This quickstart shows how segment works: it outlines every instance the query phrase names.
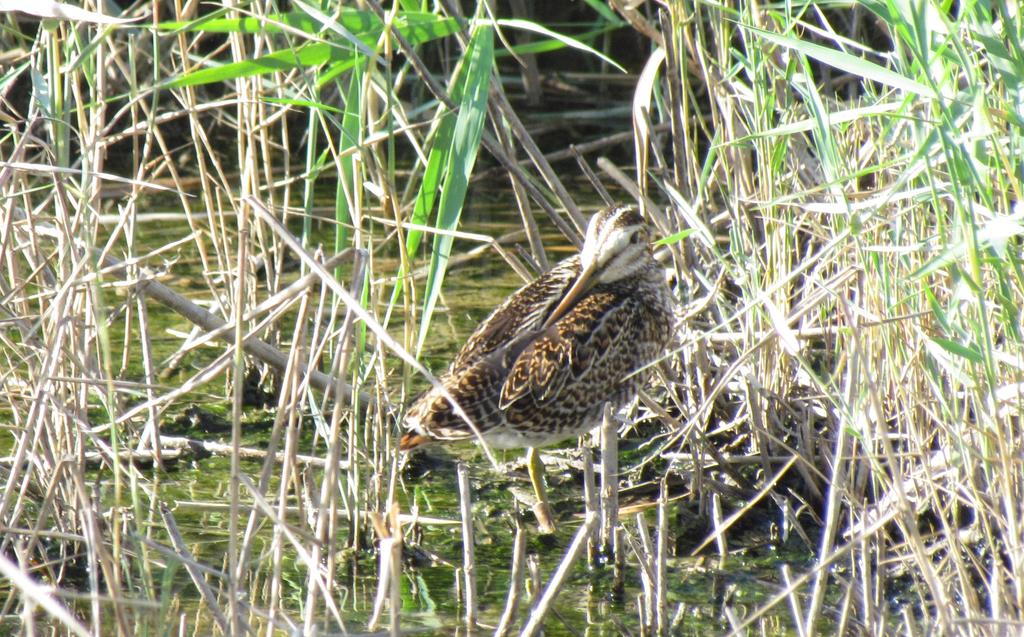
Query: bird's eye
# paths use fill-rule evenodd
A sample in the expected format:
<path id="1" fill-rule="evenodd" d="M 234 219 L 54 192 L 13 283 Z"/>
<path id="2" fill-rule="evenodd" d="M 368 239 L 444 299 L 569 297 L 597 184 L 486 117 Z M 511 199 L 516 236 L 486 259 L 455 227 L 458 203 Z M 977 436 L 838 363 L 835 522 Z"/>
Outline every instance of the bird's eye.
<path id="1" fill-rule="evenodd" d="M 631 235 L 630 239 L 630 243 L 635 245 L 641 243 L 642 239 L 642 232 L 636 231 Z"/>

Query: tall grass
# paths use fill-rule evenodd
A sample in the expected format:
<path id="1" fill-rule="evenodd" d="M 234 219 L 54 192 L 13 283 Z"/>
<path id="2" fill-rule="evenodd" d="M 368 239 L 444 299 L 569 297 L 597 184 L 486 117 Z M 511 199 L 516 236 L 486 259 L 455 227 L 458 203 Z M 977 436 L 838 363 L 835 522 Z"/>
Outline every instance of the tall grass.
<path id="1" fill-rule="evenodd" d="M 804 487 L 773 491 L 800 526 L 812 527 L 818 567 L 797 580 L 777 601 L 806 592 L 794 619 L 802 635 L 818 631 L 827 609 L 845 630 L 883 633 L 895 625 L 912 630 L 983 634 L 1020 629 L 1022 445 L 1019 426 L 1020 298 L 1019 201 L 1021 168 L 1019 124 L 1020 16 L 1011 9 L 871 2 L 852 8 L 803 6 L 764 11 L 673 5 L 670 20 L 677 75 L 665 77 L 679 86 L 676 116 L 702 109 L 685 137 L 689 153 L 674 157 L 674 180 L 664 179 L 667 196 L 683 206 L 702 196 L 712 233 L 729 235 L 729 253 L 716 261 L 733 294 L 723 294 L 706 280 L 690 283 L 699 294 L 710 294 L 720 346 L 746 360 L 727 377 L 693 385 L 727 393 L 730 379 L 743 399 L 733 417 L 749 451 L 761 457 L 766 480 L 779 465 L 768 458 L 795 455 Z M 703 411 L 689 417 L 692 427 L 712 424 L 714 400 L 704 394 Z M 885 601 L 898 590 L 914 598 L 904 615 Z M 829 583 L 837 583 L 843 594 L 826 604 Z"/>
<path id="2" fill-rule="evenodd" d="M 778 534 L 771 541 L 812 558 L 780 569 L 774 594 L 750 605 L 720 602 L 722 632 L 1011 634 L 1024 626 L 1024 444 L 1020 426 L 1024 273 L 1021 256 L 1022 19 L 1013 5 L 884 2 L 840 3 L 587 2 L 571 9 L 568 27 L 490 5 L 382 6 L 371 0 L 357 8 L 294 2 L 286 13 L 273 3 L 233 6 L 136 4 L 119 21 L 75 8 L 19 6 L 25 13 L 5 13 L 0 238 L 4 420 L 0 552 L 6 607 L 26 633 L 38 622 L 75 634 L 156 632 L 169 618 L 193 632 L 356 631 L 338 598 L 347 557 L 381 546 L 380 577 L 398 573 L 398 554 L 418 525 L 447 525 L 451 519 L 416 517 L 394 446 L 402 403 L 431 379 L 416 359 L 433 336 L 462 240 L 466 202 L 484 163 L 507 177 L 526 239 L 522 251 L 483 241 L 524 278 L 551 263 L 544 244 L 578 244 L 589 201 L 565 176 L 603 171 L 586 190 L 608 187 L 639 204 L 655 228 L 681 304 L 678 339 L 653 387 L 627 415 L 626 438 L 644 436 L 638 455 L 620 461 L 621 482 L 657 481 L 656 541 L 644 516 L 619 522 L 630 580 L 642 585 L 638 622 L 651 634 L 686 630 L 686 612 L 672 597 L 689 564 L 669 546 L 716 547 L 724 564 L 751 526 Z M 223 556 L 209 562 L 182 533 L 166 485 L 170 463 L 201 440 L 178 444 L 161 430 L 197 390 L 218 394 L 232 405 L 230 445 L 203 447 L 230 456 L 230 486 L 221 504 L 227 535 Z M 279 387 L 266 449 L 246 447 L 243 387 L 257 361 L 272 362 Z M 517 71 L 547 62 L 585 70 L 544 77 L 576 97 L 573 132 L 524 106 L 539 90 Z M 155 350 L 152 314 L 159 299 L 202 328 L 181 341 L 173 377 Z M 188 230 L 172 236 L 152 220 L 146 197 L 160 191 L 174 197 Z M 191 289 L 157 282 L 183 253 L 200 264 Z M 544 617 L 512 599 L 502 625 L 536 630 Z M 374 621 L 398 627 L 397 586 L 382 588 Z M 689 537 L 671 511 L 706 515 L 710 526 Z M 579 550 L 569 551 L 550 590 L 553 598 Z M 299 280 L 285 266 L 298 253 Z M 301 579 L 300 604 L 288 586 Z"/>

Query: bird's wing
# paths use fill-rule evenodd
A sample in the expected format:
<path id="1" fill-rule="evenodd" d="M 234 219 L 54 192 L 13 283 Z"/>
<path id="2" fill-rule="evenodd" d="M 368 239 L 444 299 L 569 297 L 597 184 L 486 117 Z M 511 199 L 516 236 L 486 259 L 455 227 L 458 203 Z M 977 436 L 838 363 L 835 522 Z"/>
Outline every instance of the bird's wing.
<path id="1" fill-rule="evenodd" d="M 635 342 L 635 315 L 643 309 L 636 307 L 638 301 L 622 291 L 608 291 L 591 294 L 578 303 L 571 312 L 539 334 L 517 354 L 502 388 L 499 407 L 504 408 L 529 396 L 537 403 L 556 399 L 566 386 L 611 355 L 621 359 L 622 350 Z M 606 378 L 603 382 L 612 389 L 622 378 Z M 620 371 L 624 375 L 631 370 L 624 369 Z"/>
<path id="2" fill-rule="evenodd" d="M 578 256 L 574 256 L 560 262 L 553 268 L 510 296 L 482 322 L 468 339 L 454 359 L 452 369 L 466 367 L 473 361 L 488 355 L 512 341 L 518 336 L 538 330 L 578 275 L 580 266 Z"/>

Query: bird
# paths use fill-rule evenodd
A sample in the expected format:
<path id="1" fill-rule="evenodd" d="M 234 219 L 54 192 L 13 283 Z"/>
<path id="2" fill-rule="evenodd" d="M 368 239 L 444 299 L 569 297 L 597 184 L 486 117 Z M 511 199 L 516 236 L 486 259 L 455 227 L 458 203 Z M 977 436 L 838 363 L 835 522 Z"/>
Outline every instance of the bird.
<path id="1" fill-rule="evenodd" d="M 538 502 L 535 510 L 542 529 L 551 530 L 550 511 L 543 485 L 543 470 L 536 449 L 581 435 L 600 424 L 606 402 L 616 412 L 634 398 L 649 374 L 650 366 L 663 356 L 673 337 L 674 301 L 662 268 L 652 253 L 650 228 L 633 206 L 613 205 L 597 211 L 589 221 L 581 252 L 563 260 L 507 298 L 475 330 L 434 385 L 414 400 L 404 416 L 405 433 L 399 440 L 398 450 L 407 452 L 434 442 L 453 442 L 481 438 L 493 449 L 527 448 L 530 476 Z M 449 396 L 460 406 L 462 414 L 452 406 Z"/>

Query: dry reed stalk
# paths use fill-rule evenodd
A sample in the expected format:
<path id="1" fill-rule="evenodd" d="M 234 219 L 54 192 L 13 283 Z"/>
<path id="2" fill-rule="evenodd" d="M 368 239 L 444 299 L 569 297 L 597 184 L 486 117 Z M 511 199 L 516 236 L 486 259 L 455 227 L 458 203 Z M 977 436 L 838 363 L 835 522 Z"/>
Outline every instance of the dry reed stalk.
<path id="1" fill-rule="evenodd" d="M 614 205 L 615 201 L 603 184 L 597 177 L 583 156 L 579 151 L 575 145 L 571 145 L 570 150 L 578 165 L 588 182 L 601 199 L 607 205 Z"/>
<path id="2" fill-rule="evenodd" d="M 576 159 L 581 170 L 591 183 L 592 170 L 581 163 L 583 159 L 583 155 L 633 142 L 635 132 L 631 130 L 625 132 L 606 134 L 590 141 L 574 143 L 565 148 L 545 153 L 544 158 L 550 164 L 569 159 Z M 500 167 L 483 169 L 473 176 L 472 182 L 486 181 L 504 173 L 504 169 Z M 659 123 L 654 126 L 653 131 L 661 133 L 671 129 L 667 123 Z M 601 191 L 607 192 L 602 184 L 597 191 L 602 200 L 608 204 L 615 203 L 611 198 L 606 199 Z M 519 167 L 528 167 L 533 163 L 530 158 L 518 160 Z"/>
<path id="3" fill-rule="evenodd" d="M 644 197 L 635 181 L 630 178 L 617 166 L 605 157 L 599 157 L 596 161 L 597 166 L 605 173 L 634 200 L 642 201 L 644 207 L 650 214 L 661 209 L 654 201 Z"/>
<path id="4" fill-rule="evenodd" d="M 588 446 L 583 445 L 580 450 L 583 469 L 584 503 L 584 514 L 595 514 L 601 520 L 601 504 L 596 484 L 594 467 L 593 454 Z M 599 538 L 592 534 L 588 539 L 588 563 L 593 569 L 599 562 Z"/>
<path id="5" fill-rule="evenodd" d="M 551 268 L 540 234 L 539 227 L 533 214 L 528 195 L 525 189 L 517 179 L 509 179 L 511 184 L 525 232 L 534 261 L 537 265 L 540 272 L 545 272 Z M 506 127 L 497 127 L 498 140 L 510 157 L 514 157 L 513 141 L 514 137 Z"/>
<path id="6" fill-rule="evenodd" d="M 664 46 L 661 34 L 655 26 L 651 24 L 639 9 L 639 5 L 621 0 L 610 0 L 611 7 L 631 24 L 635 30 L 652 40 L 655 45 L 660 46 Z"/>
<path id="7" fill-rule="evenodd" d="M 391 565 L 394 555 L 392 547 L 395 538 L 387 537 L 380 537 L 379 544 L 378 582 L 373 611 L 366 630 L 373 632 L 378 630 L 386 601 L 390 599 L 389 592 L 392 586 L 391 577 L 392 570 Z M 397 581 L 394 585 L 398 585 Z"/>
<path id="8" fill-rule="evenodd" d="M 313 533 L 316 540 L 311 549 L 313 564 L 327 563 L 322 576 L 328 585 L 325 595 L 331 595 L 334 580 L 335 524 L 339 496 L 336 492 L 342 440 L 342 401 L 335 401 L 330 423 L 330 430 L 327 437 L 327 459 L 321 480 Z M 342 351 L 334 359 L 333 375 L 339 385 L 344 384 L 339 380 L 347 373 L 351 352 L 352 333 L 354 326 L 354 315 L 350 310 L 346 314 L 338 339 Z M 367 257 L 364 251 L 356 249 L 351 285 L 354 297 L 360 296 L 364 280 Z M 308 586 L 306 608 L 317 608 L 316 587 Z M 307 633 L 313 630 L 314 613 L 309 613 L 305 616 Z M 395 542 L 391 541 L 382 550 L 394 550 Z M 394 585 L 398 586 L 400 579 L 393 579 Z M 400 560 L 400 537 L 398 547 Z"/>
<path id="9" fill-rule="evenodd" d="M 637 556 L 640 569 L 642 588 L 642 604 L 638 605 L 638 609 L 644 628 L 648 630 L 654 626 L 657 574 L 655 570 L 655 550 L 650 535 L 646 520 L 643 513 L 637 513 L 635 518 L 639 540 L 639 545 L 633 544 L 634 552 Z"/>
<path id="10" fill-rule="evenodd" d="M 293 546 L 298 560 L 312 575 L 309 579 L 311 586 L 317 587 L 323 600 L 323 605 L 337 624 L 344 627 L 344 623 L 340 611 L 328 591 L 328 584 L 319 573 L 319 564 L 313 562 L 310 551 L 306 546 L 316 541 L 307 533 L 303 533 L 286 524 L 283 519 L 278 518 L 273 506 L 262 496 L 253 482 L 245 475 L 240 475 L 240 484 L 252 498 L 252 502 L 268 519 L 271 524 L 281 526 L 285 537 Z"/>
<path id="11" fill-rule="evenodd" d="M 526 545 L 526 533 L 521 521 L 520 517 L 517 513 L 514 517 L 516 528 L 515 536 L 513 542 L 513 551 L 509 582 L 509 589 L 504 610 L 494 633 L 494 637 L 505 637 L 511 630 L 519 609 L 520 601 L 524 589 L 525 579 Z"/>
<path id="12" fill-rule="evenodd" d="M 480 243 L 480 246 L 464 254 L 450 257 L 449 268 L 458 263 L 464 263 L 472 258 L 476 258 L 481 252 L 487 249 L 492 249 L 525 281 L 531 281 L 534 277 L 532 272 L 524 266 L 513 250 L 506 248 L 504 244 L 511 242 L 513 237 L 518 237 L 524 233 L 521 229 L 495 238 L 488 235 L 457 230 L 449 230 L 436 228 L 427 225 L 412 223 L 402 223 L 396 224 L 389 220 L 378 218 L 373 219 L 387 226 L 401 227 L 406 230 L 416 230 L 430 233 L 439 236 L 448 236 Z M 415 279 L 429 274 L 430 267 L 416 269 L 411 275 L 403 275 L 405 279 L 411 276 Z"/>
<path id="13" fill-rule="evenodd" d="M 390 637 L 399 637 L 401 633 L 400 623 L 401 609 L 402 554 L 403 538 L 398 506 L 394 503 L 389 510 L 389 516 L 393 537 L 389 547 L 390 551 L 389 578 L 391 583 L 390 587 Z"/>
<path id="14" fill-rule="evenodd" d="M 230 509 L 228 516 L 228 546 L 227 611 L 231 634 L 236 635 L 249 631 L 247 618 L 248 614 L 241 605 L 243 598 L 248 599 L 250 594 L 244 587 L 247 580 L 245 576 L 246 564 L 241 558 L 239 523 L 242 516 L 241 485 L 243 478 L 239 451 L 242 445 L 243 392 L 245 372 L 244 343 L 246 339 L 247 324 L 244 319 L 244 310 L 249 289 L 247 285 L 249 234 L 249 215 L 238 215 L 238 242 L 236 267 L 233 271 L 235 275 L 235 302 L 232 314 L 233 336 L 233 365 L 231 369 L 232 388 L 230 476 L 228 494 Z"/>
<path id="15" fill-rule="evenodd" d="M 668 506 L 669 496 L 667 479 L 662 478 L 660 485 L 657 509 L 657 540 L 654 558 L 655 590 L 655 604 L 654 602 L 656 634 L 660 637 L 665 637 L 669 631 L 668 604 L 667 600 L 668 590 L 668 574 L 667 570 L 669 530 L 668 515 Z"/>
<path id="16" fill-rule="evenodd" d="M 725 532 L 726 527 L 724 522 L 720 495 L 714 491 L 711 495 L 712 533 L 719 555 L 719 568 L 724 568 L 725 562 L 728 555 L 728 549 L 727 538 Z"/>
<path id="17" fill-rule="evenodd" d="M 483 240 L 482 244 L 463 253 L 452 255 L 449 259 L 448 270 L 453 271 L 459 267 L 479 260 L 493 249 L 519 274 L 527 280 L 531 279 L 530 271 L 523 266 L 512 252 L 503 247 L 507 244 L 513 244 L 528 236 L 523 230 L 517 229 L 494 238 L 470 233 L 450 233 L 455 236 L 472 240 Z M 423 280 L 428 277 L 430 270 L 429 265 L 415 269 L 403 278 L 414 280 Z M 380 220 L 382 224 L 407 229 L 416 229 L 417 225 L 403 223 L 395 224 L 389 221 Z M 393 284 L 397 282 L 397 277 L 384 277 L 384 283 Z M 425 225 L 418 228 L 426 229 Z"/>
<path id="18" fill-rule="evenodd" d="M 148 412 L 148 417 L 136 449 L 141 451 L 148 445 L 153 451 L 156 466 L 159 470 L 163 470 L 164 466 L 161 454 L 159 415 L 155 405 L 155 388 L 157 377 L 154 366 L 152 346 L 150 335 L 148 312 L 144 299 L 140 296 L 136 301 L 136 308 L 138 319 L 145 389 L 146 404 L 151 405 Z M 129 348 L 125 347 L 126 357 Z"/>
<path id="19" fill-rule="evenodd" d="M 457 473 L 460 501 L 460 512 L 462 520 L 463 560 L 465 619 L 467 629 L 471 631 L 475 628 L 477 621 L 477 605 L 476 570 L 474 548 L 474 528 L 472 510 L 472 501 L 468 472 L 465 463 L 460 461 L 457 465 Z"/>
<path id="20" fill-rule="evenodd" d="M 260 510 L 273 526 L 282 528 L 285 538 L 292 544 L 299 561 L 306 569 L 310 576 L 308 580 L 310 586 L 315 587 L 323 599 L 322 606 L 326 608 L 331 614 L 332 619 L 340 626 L 344 626 L 340 611 L 329 591 L 329 585 L 319 571 L 319 564 L 314 562 L 307 546 L 312 544 L 316 541 L 307 534 L 302 534 L 290 525 L 274 511 L 274 507 L 263 497 L 249 476 L 244 474 L 239 476 L 240 486 L 244 486 L 247 492 L 252 498 L 252 505 Z"/>
<path id="21" fill-rule="evenodd" d="M 264 453 L 258 486 L 260 496 L 266 499 L 275 470 L 280 466 L 282 482 L 286 482 L 292 466 L 296 466 L 298 458 L 278 451 L 285 433 L 286 424 L 293 416 L 301 397 L 298 393 L 299 385 L 298 378 L 301 368 L 302 347 L 292 347 L 289 352 L 289 361 L 283 372 L 274 420 Z M 260 516 L 257 508 L 251 508 L 242 543 L 242 561 L 247 562 L 255 539 Z M 303 295 L 299 304 L 292 341 L 294 343 L 302 343 L 306 329 L 308 312 L 308 295 Z M 277 513 L 283 519 L 279 501 Z"/>
<path id="22" fill-rule="evenodd" d="M 667 86 L 668 121 L 660 126 L 670 126 L 672 132 L 667 136 L 672 152 L 672 183 L 682 186 L 687 183 L 687 178 L 692 178 L 698 168 L 685 160 L 693 155 L 688 148 L 690 141 L 690 129 L 686 124 L 690 119 L 685 115 L 690 106 L 687 93 L 682 86 L 682 68 L 684 63 L 679 48 L 680 29 L 676 29 L 673 23 L 681 7 L 670 6 L 668 11 L 659 12 L 659 28 L 665 52 L 665 65 L 664 82 Z M 691 262 L 692 254 L 687 254 L 687 267 Z"/>
<path id="23" fill-rule="evenodd" d="M 800 602 L 795 589 L 792 584 L 792 580 L 790 574 L 790 569 L 788 564 L 782 564 L 780 572 L 784 586 L 791 592 L 787 595 L 787 599 L 797 630 L 798 637 L 807 637 L 804 619 L 805 616 L 801 610 Z"/>
<path id="24" fill-rule="evenodd" d="M 528 155 L 549 187 L 566 210 L 575 227 L 576 233 L 566 237 L 577 247 L 581 247 L 581 240 L 587 225 L 587 220 L 577 206 L 555 171 L 547 161 L 534 140 L 501 90 L 492 95 L 491 107 L 497 109 L 502 119 L 510 125 L 514 135 Z"/>
<path id="25" fill-rule="evenodd" d="M 297 457 L 297 446 L 298 424 L 301 418 L 299 411 L 301 400 L 299 369 L 298 364 L 288 364 L 282 379 L 277 411 L 270 439 L 275 443 L 271 448 L 275 447 L 279 436 L 283 436 L 283 449 L 273 463 L 264 461 L 264 473 L 261 479 L 269 476 L 271 466 L 278 466 L 280 473 L 275 511 L 278 519 L 287 520 L 289 512 L 287 507 L 289 488 L 293 481 Z M 279 614 L 284 585 L 282 575 L 284 556 L 284 530 L 278 525 L 273 525 L 269 550 L 270 558 L 268 615 L 272 625 Z M 293 342 L 302 343 L 305 331 L 305 321 L 298 320 Z M 309 301 L 305 295 L 300 305 L 299 317 L 305 317 Z M 302 350 L 295 346 L 290 353 L 297 363 Z M 255 527 L 256 518 L 255 514 L 250 517 L 250 527 Z"/>
<path id="26" fill-rule="evenodd" d="M 227 615 L 221 608 L 216 594 L 206 581 L 202 571 L 209 569 L 197 561 L 188 549 L 187 544 L 178 529 L 176 521 L 173 515 L 165 504 L 160 504 L 160 514 L 173 546 L 175 557 L 180 560 L 213 616 L 214 621 L 226 635 L 230 627 Z M 223 577 L 223 573 L 218 574 Z"/>
<path id="27" fill-rule="evenodd" d="M 97 633 L 87 627 L 63 604 L 55 597 L 50 587 L 41 584 L 28 575 L 29 569 L 27 564 L 22 564 L 19 555 L 19 563 L 15 563 L 6 554 L 0 554 L 0 574 L 11 587 L 13 592 L 17 591 L 22 601 L 24 616 L 22 626 L 29 635 L 34 632 L 33 624 L 34 620 L 33 613 L 29 612 L 36 604 L 63 627 L 79 637 L 91 637 Z"/>
<path id="28" fill-rule="evenodd" d="M 312 560 L 312 556 L 307 546 L 313 544 L 314 540 L 307 534 L 301 534 L 276 513 L 272 504 L 264 498 L 248 475 L 243 474 L 239 476 L 240 490 L 243 486 L 247 493 L 252 499 L 252 506 L 258 508 L 263 515 L 267 517 L 269 523 L 275 526 L 281 526 L 285 536 L 294 548 L 299 562 L 312 574 L 308 581 L 309 585 L 316 588 L 323 598 L 322 606 L 329 611 L 333 620 L 340 626 L 344 626 L 339 608 L 328 591 L 330 585 L 325 580 L 319 573 L 319 564 Z"/>
<path id="29" fill-rule="evenodd" d="M 527 558 L 527 569 L 529 577 L 528 581 L 528 591 L 530 595 L 530 609 L 532 613 L 539 603 L 541 594 L 542 580 L 540 570 L 539 557 L 535 554 L 530 554 Z"/>
<path id="30" fill-rule="evenodd" d="M 610 405 L 606 404 L 604 408 L 602 421 L 600 429 L 601 449 L 600 492 L 600 550 L 605 559 L 614 558 L 615 544 L 615 529 L 618 524 L 618 444 L 617 422 L 611 412 Z"/>
<path id="31" fill-rule="evenodd" d="M 539 600 L 531 610 L 530 616 L 520 633 L 520 637 L 532 637 L 540 633 L 546 615 L 576 561 L 585 548 L 588 536 L 598 527 L 599 521 L 595 515 L 588 514 L 583 523 L 574 536 L 573 540 Z"/>

